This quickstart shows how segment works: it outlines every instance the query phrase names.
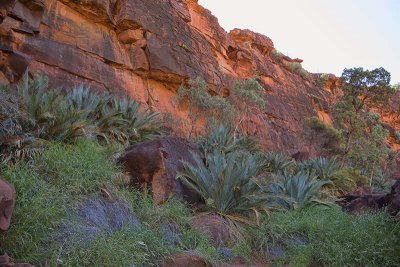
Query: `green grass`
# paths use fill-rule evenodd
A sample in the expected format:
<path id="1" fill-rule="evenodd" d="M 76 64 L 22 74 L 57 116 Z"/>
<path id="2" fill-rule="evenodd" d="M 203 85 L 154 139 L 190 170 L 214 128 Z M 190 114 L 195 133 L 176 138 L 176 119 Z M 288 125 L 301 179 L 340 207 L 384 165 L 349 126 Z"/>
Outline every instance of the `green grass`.
<path id="1" fill-rule="evenodd" d="M 16 207 L 14 211 L 10 228 L 5 234 L 0 236 L 1 238 L 0 254 L 5 252 L 11 256 L 18 262 L 26 262 L 37 263 L 46 253 L 43 248 L 46 243 L 46 239 L 65 215 L 67 207 L 67 203 L 65 195 L 61 190 L 52 186 L 45 181 L 27 164 L 23 163 L 19 163 L 2 171 L 2 176 L 14 185 L 17 195 L 17 200 Z"/>
<path id="2" fill-rule="evenodd" d="M 29 162 L 19 162 L 15 165 L 5 166 L 1 169 L 1 176 L 15 186 L 17 193 L 17 202 L 9 231 L 0 236 L 0 254 L 7 253 L 17 262 L 28 262 L 37 266 L 158 266 L 164 257 L 168 257 L 171 253 L 184 250 L 195 250 L 206 259 L 212 261 L 218 261 L 218 254 L 216 249 L 210 245 L 206 237 L 190 228 L 191 210 L 184 204 L 175 199 L 171 199 L 162 206 L 158 207 L 153 201 L 150 194 L 124 188 L 114 185 L 113 179 L 120 174 L 120 170 L 109 158 L 117 148 L 109 147 L 103 147 L 93 142 L 86 140 L 81 140 L 72 145 L 53 143 L 47 146 L 43 153 L 35 157 Z M 67 237 L 60 236 L 60 231 L 58 227 L 61 223 L 71 223 L 71 214 L 75 213 L 78 206 L 81 202 L 98 194 L 99 190 L 105 186 L 128 204 L 131 210 L 138 218 L 141 224 L 138 230 L 124 229 L 110 233 L 102 233 L 89 243 L 81 242 L 69 242 Z M 176 229 L 179 240 L 178 244 L 170 244 L 161 229 L 166 225 L 171 225 Z"/>
<path id="3" fill-rule="evenodd" d="M 72 247 L 62 255 L 57 255 L 57 246 L 52 249 L 51 266 L 55 266 L 57 263 L 63 266 L 158 266 L 164 257 L 175 250 L 167 244 L 157 232 L 153 231 L 146 227 L 141 227 L 137 232 L 129 229 L 124 229 L 116 232 L 111 235 L 104 233 L 99 236 L 86 247 L 82 248 L 78 247 Z"/>
<path id="4" fill-rule="evenodd" d="M 17 193 L 17 202 L 9 231 L 0 236 L 0 254 L 7 253 L 17 262 L 27 262 L 39 266 L 159 266 L 163 259 L 178 251 L 193 250 L 210 262 L 218 263 L 222 260 L 217 248 L 213 247 L 204 235 L 190 228 L 193 211 L 187 205 L 172 198 L 160 207 L 155 204 L 149 193 L 132 190 L 115 185 L 112 179 L 120 174 L 120 170 L 109 158 L 117 148 L 104 148 L 92 142 L 82 140 L 73 145 L 49 144 L 42 154 L 29 161 L 1 167 L 1 176 L 15 186 Z M 305 266 L 317 263 L 321 266 L 400 266 L 400 222 L 389 218 L 384 212 L 359 216 L 355 217 L 342 212 L 339 208 L 310 208 L 305 210 L 286 212 L 273 212 L 266 216 L 261 216 L 261 224 L 256 227 L 245 226 L 247 235 L 232 241 L 229 245 L 235 255 L 249 262 L 256 252 L 261 257 L 269 247 L 278 245 L 283 246 L 286 252 L 286 258 L 272 262 L 276 265 Z M 79 204 L 97 194 L 104 185 L 120 199 L 126 202 L 141 224 L 138 229 L 124 229 L 110 233 L 104 232 L 98 235 L 90 242 L 69 242 L 68 237 L 60 236 L 59 224 L 71 222 L 71 214 L 75 213 Z M 302 237 L 307 241 L 305 245 L 299 246 L 288 245 L 287 241 L 296 237 Z M 174 231 L 176 239 L 171 243 L 165 232 L 165 226 L 171 226 Z"/>
<path id="5" fill-rule="evenodd" d="M 120 172 L 119 168 L 112 162 L 108 159 L 109 155 L 109 151 L 99 146 L 95 143 L 81 139 L 75 145 L 71 146 L 55 143 L 48 147 L 43 154 L 35 159 L 35 169 L 51 184 L 60 189 L 64 192 L 71 195 L 85 195 L 96 192 L 103 186 L 112 181 Z"/>
<path id="6" fill-rule="evenodd" d="M 275 265 L 306 266 L 317 263 L 323 266 L 400 266 L 400 222 L 390 218 L 384 212 L 354 216 L 344 213 L 338 208 L 320 208 L 315 207 L 303 211 L 281 212 L 273 212 L 269 217 L 265 217 L 261 226 L 256 229 L 250 229 L 250 233 L 253 247 L 260 251 L 264 251 L 270 246 L 280 245 L 286 249 L 287 255 L 286 259 L 274 262 Z M 301 246 L 287 245 L 287 241 L 295 237 L 305 238 L 306 244 Z"/>

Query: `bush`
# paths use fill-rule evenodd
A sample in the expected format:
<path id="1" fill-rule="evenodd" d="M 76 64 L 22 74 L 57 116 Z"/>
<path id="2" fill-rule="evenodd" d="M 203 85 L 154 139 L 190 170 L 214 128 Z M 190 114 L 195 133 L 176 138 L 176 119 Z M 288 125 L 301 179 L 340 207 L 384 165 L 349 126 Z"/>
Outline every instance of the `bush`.
<path id="1" fill-rule="evenodd" d="M 398 131 L 396 131 L 394 135 L 395 137 L 396 142 L 399 143 L 400 143 L 400 132 Z"/>
<path id="2" fill-rule="evenodd" d="M 177 95 L 175 99 L 177 103 L 182 103 L 186 102 L 188 104 L 189 112 L 189 118 L 191 119 L 192 125 L 190 132 L 189 137 L 193 134 L 196 127 L 198 121 L 201 117 L 208 116 L 209 119 L 213 118 L 221 121 L 222 119 L 228 121 L 234 112 L 234 108 L 232 104 L 223 97 L 221 96 L 212 96 L 208 91 L 208 85 L 202 78 L 198 77 L 195 79 L 189 81 L 189 88 L 182 86 L 178 89 Z"/>
<path id="3" fill-rule="evenodd" d="M 282 173 L 286 171 L 290 171 L 291 168 L 295 166 L 295 161 L 286 155 L 282 153 L 270 152 L 268 152 L 261 155 L 261 156 L 265 161 L 263 170 L 270 173 L 277 174 Z"/>
<path id="4" fill-rule="evenodd" d="M 240 103 L 245 103 L 250 107 L 257 107 L 261 109 L 265 108 L 264 91 L 261 85 L 254 79 L 250 79 L 242 81 L 237 81 L 233 89 L 233 92 L 236 97 L 240 100 Z"/>
<path id="5" fill-rule="evenodd" d="M 322 73 L 319 78 L 317 83 L 319 87 L 320 86 L 322 89 L 326 84 L 326 83 L 329 79 L 329 74 L 327 73 Z"/>
<path id="6" fill-rule="evenodd" d="M 323 180 L 330 181 L 333 176 L 339 169 L 340 168 L 339 164 L 335 158 L 327 159 L 329 158 L 320 157 L 318 158 L 310 159 L 304 162 L 299 164 L 300 169 L 308 170 L 310 172 L 314 172 L 318 179 Z"/>
<path id="7" fill-rule="evenodd" d="M 281 60 L 284 56 L 284 54 L 279 51 L 275 49 L 271 52 L 271 58 L 277 61 L 281 61 Z"/>
<path id="8" fill-rule="evenodd" d="M 337 171 L 332 175 L 330 179 L 333 182 L 327 186 L 330 192 L 330 195 L 336 195 L 336 196 L 345 194 L 351 192 L 355 190 L 357 186 L 364 186 L 368 184 L 368 177 L 362 175 L 360 171 L 351 168 L 342 169 Z"/>
<path id="9" fill-rule="evenodd" d="M 197 144 L 204 153 L 205 154 L 211 153 L 214 151 L 223 151 L 224 153 L 228 153 L 236 151 L 250 152 L 255 153 L 259 151 L 258 144 L 254 140 L 249 137 L 245 135 L 239 135 L 235 137 L 234 132 L 230 127 L 222 124 L 217 125 L 219 126 L 209 128 L 205 136 L 200 135 L 196 141 Z"/>
<path id="10" fill-rule="evenodd" d="M 305 119 L 303 123 L 302 133 L 301 134 L 304 140 L 309 143 L 310 146 L 315 148 L 318 153 L 326 156 L 335 155 L 341 152 L 343 145 L 343 138 L 341 132 L 330 125 L 325 124 L 324 122 L 317 117 L 311 117 Z"/>
<path id="11" fill-rule="evenodd" d="M 319 195 L 322 187 L 331 182 L 327 181 L 318 180 L 314 175 L 307 172 L 299 172 L 293 175 L 287 172 L 276 175 L 276 183 L 271 185 L 272 192 L 275 194 L 275 204 L 280 208 L 288 210 L 294 210 L 303 209 L 311 206 L 318 205 L 325 205 L 327 204 L 319 200 Z"/>
<path id="12" fill-rule="evenodd" d="M 30 158 L 48 141 L 72 142 L 81 137 L 85 137 L 110 142 L 117 142 L 125 145 L 148 139 L 160 134 L 158 114 L 142 108 L 140 104 L 127 97 L 121 99 L 106 93 L 100 94 L 83 87 L 77 87 L 64 93 L 48 89 L 48 79 L 42 75 L 36 75 L 33 80 L 24 78 L 18 86 L 18 96 L 7 95 L 7 100 L 0 102 L 0 134 L 2 151 L 0 155 L 3 161 L 8 162 L 12 161 L 16 158 Z"/>
<path id="13" fill-rule="evenodd" d="M 209 210 L 219 213 L 229 219 L 235 220 L 239 215 L 247 216 L 252 212 L 264 210 L 266 206 L 267 196 L 261 189 L 257 181 L 257 177 L 261 169 L 262 163 L 257 160 L 253 155 L 237 152 L 233 152 L 226 154 L 220 151 L 214 151 L 213 153 L 206 156 L 206 164 L 198 155 L 193 154 L 197 167 L 184 162 L 185 172 L 178 175 L 177 178 L 182 180 L 185 184 L 199 193 L 206 202 Z"/>
<path id="14" fill-rule="evenodd" d="M 300 63 L 296 62 L 293 62 L 290 64 L 290 68 L 293 73 L 297 73 L 298 74 L 303 78 L 307 78 L 308 76 L 308 72 L 304 69 Z"/>

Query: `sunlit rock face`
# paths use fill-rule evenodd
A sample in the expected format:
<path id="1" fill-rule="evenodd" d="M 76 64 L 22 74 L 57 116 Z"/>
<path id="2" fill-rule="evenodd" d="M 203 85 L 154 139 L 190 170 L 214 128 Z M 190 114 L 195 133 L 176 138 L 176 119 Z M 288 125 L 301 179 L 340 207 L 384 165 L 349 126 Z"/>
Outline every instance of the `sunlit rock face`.
<path id="1" fill-rule="evenodd" d="M 228 97 L 236 79 L 245 79 L 257 76 L 266 93 L 266 108 L 253 114 L 245 121 L 245 128 L 249 134 L 256 136 L 265 147 L 290 153 L 306 149 L 299 139 L 299 132 L 303 118 L 317 115 L 330 123 L 329 107 L 338 89 L 338 80 L 332 75 L 322 86 L 319 82 L 320 74 L 301 75 L 292 69 L 292 65 L 302 61 L 284 56 L 273 57 L 274 44 L 268 37 L 246 30 L 234 30 L 228 33 L 220 27 L 216 18 L 194 0 L 14 0 L 3 0 L 0 4 L 0 80 L 4 83 L 16 83 L 27 69 L 30 73 L 41 72 L 47 74 L 54 86 L 66 87 L 78 84 L 85 84 L 96 90 L 105 90 L 120 94 L 126 91 L 135 99 L 157 111 L 169 114 L 176 122 L 173 128 L 184 133 L 189 131 L 190 125 L 185 107 L 177 107 L 173 100 L 180 85 L 197 76 L 204 77 L 213 93 Z"/>

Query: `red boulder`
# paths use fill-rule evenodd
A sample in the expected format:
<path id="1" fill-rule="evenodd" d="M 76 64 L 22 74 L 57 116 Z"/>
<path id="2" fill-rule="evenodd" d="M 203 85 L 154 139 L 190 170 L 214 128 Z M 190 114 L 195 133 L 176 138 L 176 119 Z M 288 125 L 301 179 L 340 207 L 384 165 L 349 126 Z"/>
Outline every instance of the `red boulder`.
<path id="1" fill-rule="evenodd" d="M 179 180 L 175 179 L 178 172 L 184 171 L 182 160 L 194 165 L 195 163 L 191 153 L 200 153 L 197 147 L 192 143 L 183 138 L 171 137 L 163 137 L 156 140 L 139 143 L 128 148 L 125 152 L 118 160 L 125 168 L 130 175 L 130 184 L 135 187 L 144 185 L 151 188 L 154 200 L 157 204 L 161 204 L 173 195 L 181 198 L 189 202 L 194 203 L 198 202 L 200 198 L 197 194 L 188 188 Z"/>
<path id="2" fill-rule="evenodd" d="M 0 179 L 0 230 L 5 231 L 9 228 L 12 214 L 15 206 L 16 194 L 14 187 L 12 185 L 5 181 Z"/>

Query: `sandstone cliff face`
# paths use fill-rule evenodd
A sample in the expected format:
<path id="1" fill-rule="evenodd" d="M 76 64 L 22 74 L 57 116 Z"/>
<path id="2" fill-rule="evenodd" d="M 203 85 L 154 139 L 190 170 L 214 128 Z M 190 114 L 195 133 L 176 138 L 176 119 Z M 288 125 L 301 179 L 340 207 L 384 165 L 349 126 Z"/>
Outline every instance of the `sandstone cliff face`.
<path id="1" fill-rule="evenodd" d="M 30 73 L 41 72 L 47 74 L 55 86 L 69 86 L 83 83 L 94 89 L 111 91 L 116 93 L 127 92 L 135 99 L 162 113 L 171 113 L 176 120 L 184 122 L 181 127 L 185 132 L 189 127 L 186 110 L 176 107 L 172 101 L 179 86 L 192 78 L 200 76 L 206 80 L 214 93 L 228 96 L 235 80 L 250 78 L 257 74 L 267 96 L 265 110 L 248 118 L 246 124 L 249 134 L 256 135 L 266 147 L 291 153 L 303 149 L 298 134 L 303 118 L 318 115 L 329 123 L 328 106 L 338 87 L 336 78 L 332 76 L 324 86 L 319 85 L 319 74 L 301 75 L 291 70 L 291 63 L 302 61 L 284 56 L 278 58 L 271 56 L 275 46 L 269 38 L 247 30 L 233 30 L 229 34 L 220 27 L 216 18 L 194 0 L 3 0 L 0 4 L 0 82 L 16 83 L 27 69 Z"/>

